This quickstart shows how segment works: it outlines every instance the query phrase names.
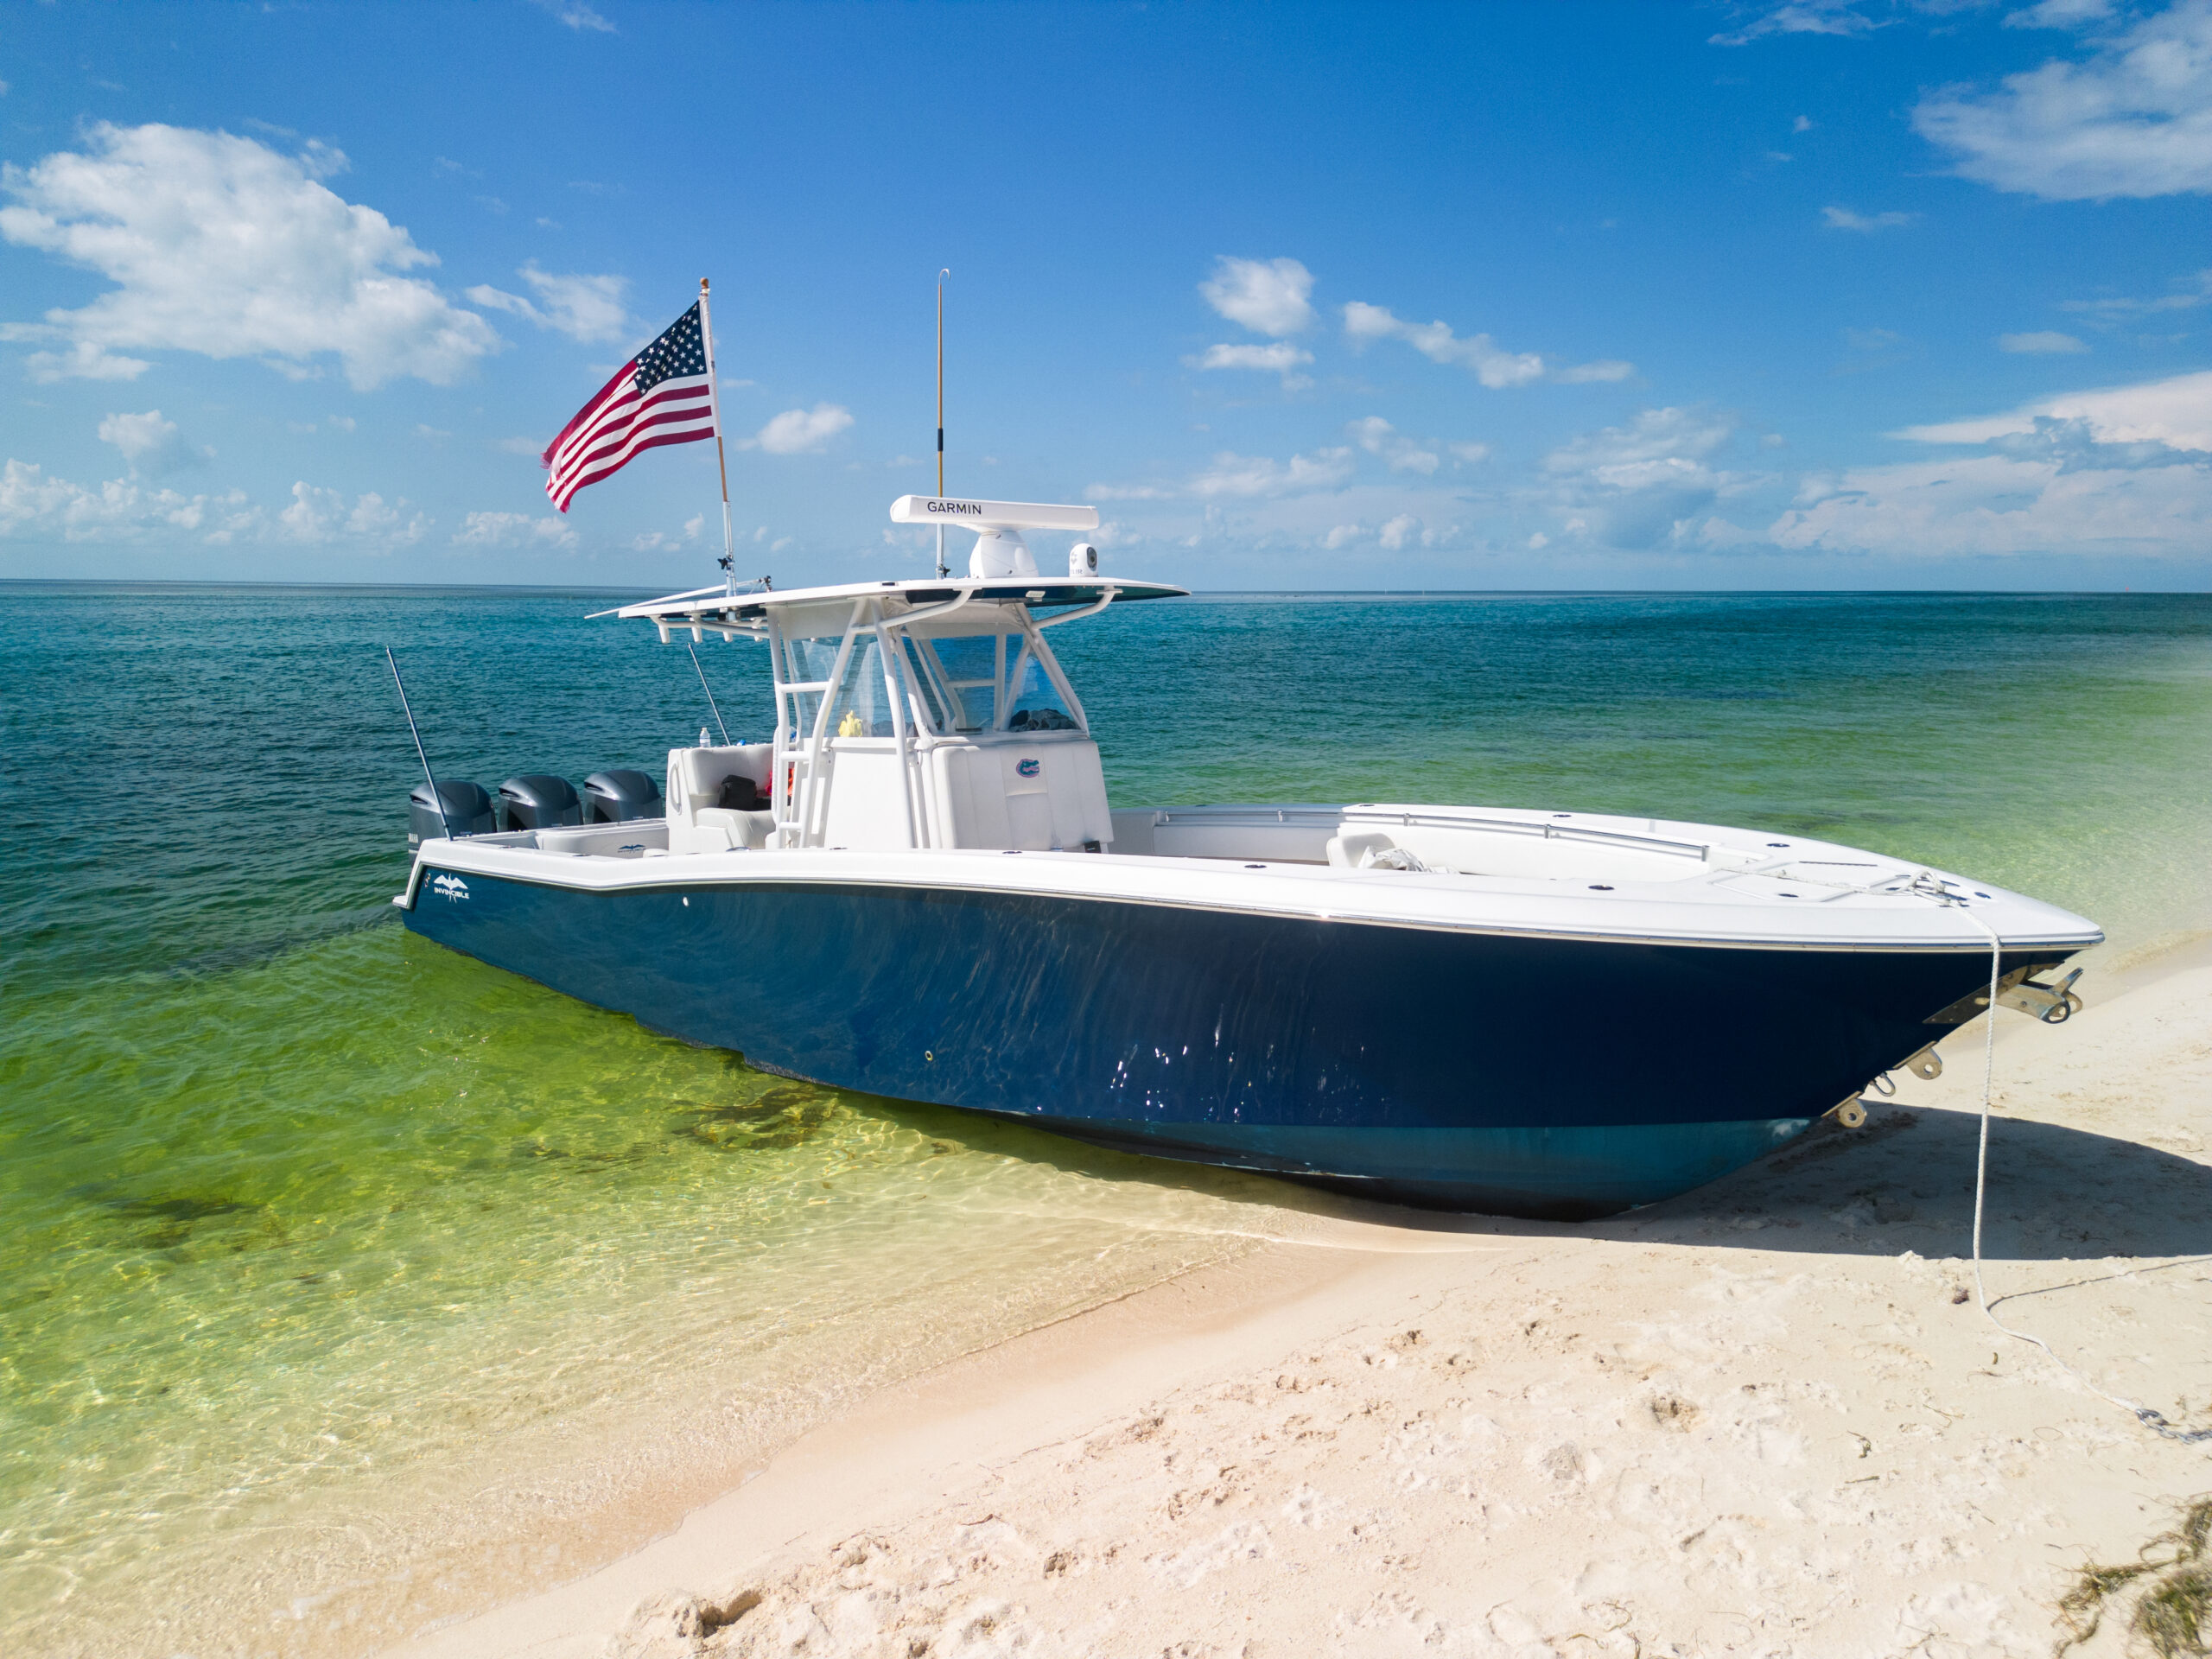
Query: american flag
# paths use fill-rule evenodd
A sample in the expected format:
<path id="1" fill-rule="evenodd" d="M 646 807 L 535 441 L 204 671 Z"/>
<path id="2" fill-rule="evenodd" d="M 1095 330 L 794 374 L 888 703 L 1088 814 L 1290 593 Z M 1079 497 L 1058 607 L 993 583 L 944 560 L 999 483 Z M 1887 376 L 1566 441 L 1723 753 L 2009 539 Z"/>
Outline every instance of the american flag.
<path id="1" fill-rule="evenodd" d="M 671 327 L 628 363 L 577 413 L 543 454 L 542 463 L 549 471 L 546 492 L 556 508 L 564 513 L 577 490 L 610 476 L 645 448 L 715 437 L 714 403 L 699 303 L 695 303 Z"/>

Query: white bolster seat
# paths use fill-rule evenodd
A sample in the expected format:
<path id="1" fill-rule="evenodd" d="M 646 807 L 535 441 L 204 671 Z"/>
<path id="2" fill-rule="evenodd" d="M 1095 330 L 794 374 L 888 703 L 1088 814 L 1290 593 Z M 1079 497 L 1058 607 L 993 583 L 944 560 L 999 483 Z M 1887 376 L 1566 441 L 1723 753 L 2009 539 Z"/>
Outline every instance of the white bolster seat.
<path id="1" fill-rule="evenodd" d="M 762 849 L 767 845 L 774 827 L 773 813 L 767 810 L 749 811 L 711 807 L 696 810 L 688 836 L 693 852 Z"/>
<path id="2" fill-rule="evenodd" d="M 1422 871 L 1429 868 L 1408 850 L 1399 847 L 1389 835 L 1377 831 L 1335 836 L 1327 842 L 1324 851 L 1332 868 L 1351 869 L 1388 869 Z"/>
<path id="3" fill-rule="evenodd" d="M 669 851 L 671 855 L 764 847 L 772 831 L 772 813 L 722 809 L 719 804 L 722 784 L 734 775 L 749 778 L 764 796 L 767 793 L 772 766 L 772 746 L 760 744 L 687 747 L 670 750 L 665 794 Z"/>

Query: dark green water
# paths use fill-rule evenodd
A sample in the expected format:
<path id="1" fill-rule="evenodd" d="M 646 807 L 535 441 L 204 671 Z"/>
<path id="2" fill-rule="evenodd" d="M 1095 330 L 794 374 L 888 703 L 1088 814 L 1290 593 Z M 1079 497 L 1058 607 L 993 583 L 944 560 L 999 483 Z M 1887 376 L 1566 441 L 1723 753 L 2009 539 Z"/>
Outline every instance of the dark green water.
<path id="1" fill-rule="evenodd" d="M 365 1649 L 434 1615 L 578 1570 L 576 1535 L 621 1545 L 734 1479 L 761 1451 L 872 1383 L 1238 1247 L 1287 1195 L 1266 1181 L 1164 1169 L 933 1110 L 788 1084 L 409 938 L 387 903 L 404 877 L 404 798 L 418 773 L 378 648 L 397 650 L 441 776 L 661 767 L 709 719 L 689 658 L 643 628 L 582 620 L 605 594 L 100 588 L 0 585 L 0 783 L 13 829 L 0 862 L 0 1646 L 11 1652 L 214 1653 Z M 1703 819 L 1828 836 L 1999 880 L 2099 918 L 2122 947 L 2212 926 L 2212 598 L 1907 595 L 1202 600 L 1122 607 L 1054 637 L 1101 736 L 1116 805 L 1224 799 L 1478 802 Z M 770 709 L 760 647 L 699 648 L 734 736 L 762 732 Z"/>

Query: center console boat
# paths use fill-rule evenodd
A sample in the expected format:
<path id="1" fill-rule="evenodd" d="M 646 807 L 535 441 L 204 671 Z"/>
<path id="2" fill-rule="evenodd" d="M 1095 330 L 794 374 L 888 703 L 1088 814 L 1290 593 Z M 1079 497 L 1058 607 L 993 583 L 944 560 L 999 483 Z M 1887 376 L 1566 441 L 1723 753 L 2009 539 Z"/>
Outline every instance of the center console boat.
<path id="1" fill-rule="evenodd" d="M 2056 1024 L 2079 1004 L 2060 965 L 2102 936 L 2082 917 L 1966 877 L 1791 834 L 1561 810 L 1401 803 L 1113 806 L 1088 716 L 1047 636 L 1116 604 L 1180 596 L 1183 588 L 1099 575 L 1095 550 L 1078 543 L 1065 575 L 1040 575 L 1024 532 L 1094 529 L 1088 508 L 903 497 L 895 522 L 958 524 L 978 532 L 967 575 L 767 591 L 699 590 L 620 608 L 669 641 L 758 641 L 773 665 L 773 737 L 671 750 L 660 806 L 639 773 L 595 775 L 591 823 L 563 779 L 513 779 L 498 823 L 474 784 L 416 791 L 417 855 L 399 905 L 414 932 L 690 1042 L 741 1051 L 753 1067 L 828 1085 L 992 1114 L 1085 1141 L 1174 1159 L 1274 1173 L 1400 1202 L 1558 1219 L 1595 1217 L 1677 1194 L 1785 1144 L 1832 1110 L 1854 1122 L 1861 1089 L 1893 1068 L 1934 1075 L 1936 1040 L 1986 1008 L 1994 951 L 2002 1002 Z"/>

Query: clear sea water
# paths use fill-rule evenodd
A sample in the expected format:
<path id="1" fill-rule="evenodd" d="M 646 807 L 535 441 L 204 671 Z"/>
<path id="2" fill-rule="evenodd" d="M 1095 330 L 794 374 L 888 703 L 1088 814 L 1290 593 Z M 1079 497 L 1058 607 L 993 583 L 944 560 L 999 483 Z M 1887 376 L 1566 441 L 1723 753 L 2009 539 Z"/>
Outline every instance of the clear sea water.
<path id="1" fill-rule="evenodd" d="M 569 1576 L 661 1529 L 862 1389 L 1247 1245 L 1302 1196 L 1260 1179 L 1147 1164 L 937 1109 L 796 1085 L 669 1040 L 404 935 L 387 900 L 404 878 L 404 798 L 419 774 L 378 647 L 397 651 L 441 776 L 661 766 L 709 720 L 689 658 L 638 627 L 583 620 L 613 597 L 557 592 L 115 588 L 0 584 L 0 785 L 14 830 L 0 864 L 0 1650 L 108 1655 L 364 1652 L 428 1621 Z M 2212 927 L 2212 596 L 1888 595 L 1225 597 L 1127 607 L 1055 635 L 1102 737 L 1115 802 L 1426 800 L 1632 812 L 1815 833 L 2005 882 L 2099 918 L 2122 950 Z M 764 652 L 714 643 L 699 651 L 734 735 L 766 728 Z"/>

